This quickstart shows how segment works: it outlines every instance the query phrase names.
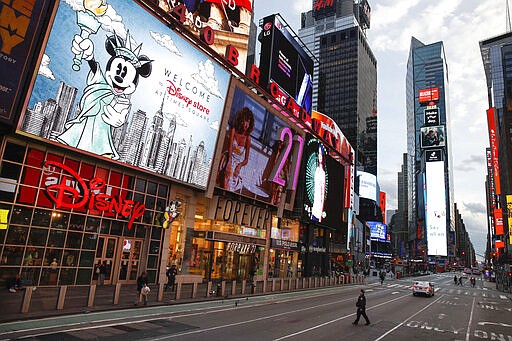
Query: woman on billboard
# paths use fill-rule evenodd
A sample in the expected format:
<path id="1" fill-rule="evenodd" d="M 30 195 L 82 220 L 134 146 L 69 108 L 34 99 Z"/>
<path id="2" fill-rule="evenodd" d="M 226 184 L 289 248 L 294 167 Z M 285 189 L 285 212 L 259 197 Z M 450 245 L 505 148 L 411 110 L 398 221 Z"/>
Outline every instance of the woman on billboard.
<path id="1" fill-rule="evenodd" d="M 251 144 L 251 133 L 254 128 L 254 113 L 248 108 L 244 106 L 236 115 L 228 132 L 229 140 L 227 148 L 229 149 L 224 152 L 221 162 L 221 169 L 219 173 L 219 185 L 223 188 L 232 191 L 242 190 L 242 179 L 240 175 L 241 169 L 248 163 Z"/>
<path id="2" fill-rule="evenodd" d="M 326 170 L 325 152 L 322 145 L 320 143 L 318 146 L 318 163 L 314 175 L 314 191 L 313 204 L 311 214 L 311 220 L 321 222 L 323 217 L 325 199 L 326 189 Z"/>

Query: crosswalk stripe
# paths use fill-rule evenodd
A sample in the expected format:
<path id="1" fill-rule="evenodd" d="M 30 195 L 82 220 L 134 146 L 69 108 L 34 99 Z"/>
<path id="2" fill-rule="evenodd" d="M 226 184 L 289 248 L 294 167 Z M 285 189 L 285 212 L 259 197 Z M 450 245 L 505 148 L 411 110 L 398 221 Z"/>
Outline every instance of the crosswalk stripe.
<path id="1" fill-rule="evenodd" d="M 507 296 L 503 295 L 500 295 L 501 300 L 502 299 L 506 299 L 504 300 L 508 299 Z"/>

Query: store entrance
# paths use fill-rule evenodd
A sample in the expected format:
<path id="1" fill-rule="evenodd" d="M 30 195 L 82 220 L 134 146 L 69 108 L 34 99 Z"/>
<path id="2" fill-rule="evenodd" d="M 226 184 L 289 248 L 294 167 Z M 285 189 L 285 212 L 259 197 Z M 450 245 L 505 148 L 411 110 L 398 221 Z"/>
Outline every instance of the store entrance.
<path id="1" fill-rule="evenodd" d="M 246 279 L 250 279 L 251 275 L 251 267 L 253 256 L 254 255 L 243 254 L 239 254 L 238 271 L 237 275 L 237 279 L 241 280 Z"/>
<path id="2" fill-rule="evenodd" d="M 118 239 L 117 237 L 112 237 L 100 236 L 98 240 L 98 244 L 95 257 L 95 269 L 93 277 L 93 284 L 99 284 L 99 266 L 104 263 L 106 271 L 104 282 L 104 284 L 113 284 L 113 278 L 112 274 L 115 261 L 116 251 L 117 247 Z"/>
<path id="3" fill-rule="evenodd" d="M 137 279 L 137 274 L 139 269 L 140 263 L 141 251 L 143 240 L 141 239 L 124 238 L 122 242 L 122 250 L 120 262 L 120 267 L 118 281 L 120 283 L 135 283 Z"/>

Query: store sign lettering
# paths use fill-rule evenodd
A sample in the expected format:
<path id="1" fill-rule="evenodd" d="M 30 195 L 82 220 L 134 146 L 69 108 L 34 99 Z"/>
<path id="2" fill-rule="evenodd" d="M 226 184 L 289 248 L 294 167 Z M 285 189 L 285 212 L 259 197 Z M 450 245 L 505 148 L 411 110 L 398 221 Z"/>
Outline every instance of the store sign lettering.
<path id="1" fill-rule="evenodd" d="M 271 213 L 269 210 L 237 201 L 221 198 L 216 195 L 213 199 L 213 205 L 210 205 L 209 215 L 209 219 L 217 220 L 221 220 L 238 225 L 242 225 L 265 229 L 270 225 L 271 219 Z"/>
<path id="2" fill-rule="evenodd" d="M 229 242 L 226 247 L 226 251 L 231 251 L 241 253 L 255 253 L 257 245 L 253 244 L 249 244 L 234 242 Z"/>
<path id="3" fill-rule="evenodd" d="M 125 199 L 123 195 L 112 195 L 104 193 L 106 186 L 106 182 L 103 178 L 95 177 L 89 181 L 89 185 L 71 168 L 63 164 L 52 161 L 45 161 L 44 167 L 53 171 L 60 169 L 66 172 L 73 178 L 71 182 L 63 178 L 61 183 L 58 182 L 58 176 L 53 177 L 47 177 L 46 188 L 47 194 L 54 203 L 56 208 L 66 208 L 73 209 L 85 207 L 90 210 L 94 209 L 96 210 L 115 213 L 125 218 L 129 218 L 128 229 L 131 229 L 133 222 L 137 219 L 143 216 L 145 209 L 145 204 Z M 74 187 L 69 185 L 74 183 Z"/>

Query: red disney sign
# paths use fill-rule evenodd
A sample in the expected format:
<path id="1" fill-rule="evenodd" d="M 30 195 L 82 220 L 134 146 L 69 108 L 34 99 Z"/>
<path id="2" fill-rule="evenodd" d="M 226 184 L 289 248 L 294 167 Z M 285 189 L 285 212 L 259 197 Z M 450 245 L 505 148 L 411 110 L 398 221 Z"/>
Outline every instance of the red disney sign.
<path id="1" fill-rule="evenodd" d="M 76 182 L 75 187 L 62 183 L 48 185 L 46 189 L 49 197 L 55 204 L 55 208 L 77 208 L 86 207 L 90 210 L 94 209 L 105 212 L 105 211 L 115 213 L 123 217 L 129 217 L 128 229 L 131 229 L 133 222 L 144 215 L 145 205 L 139 202 L 125 199 L 123 195 L 113 195 L 102 193 L 106 186 L 106 182 L 103 178 L 96 177 L 90 180 L 88 186 L 82 177 L 81 177 L 71 168 L 63 164 L 53 161 L 45 161 L 44 166 L 49 167 L 59 168 L 63 170 L 73 177 Z"/>

